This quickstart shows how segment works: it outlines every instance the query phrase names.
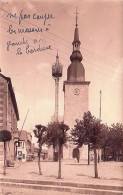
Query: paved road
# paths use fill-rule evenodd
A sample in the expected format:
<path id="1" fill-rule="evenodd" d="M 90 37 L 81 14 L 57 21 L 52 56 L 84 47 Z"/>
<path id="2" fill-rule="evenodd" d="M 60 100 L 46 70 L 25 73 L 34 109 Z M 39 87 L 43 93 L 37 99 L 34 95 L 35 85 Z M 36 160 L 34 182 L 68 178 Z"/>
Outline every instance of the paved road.
<path id="1" fill-rule="evenodd" d="M 39 175 L 38 172 L 38 165 L 37 161 L 23 163 L 19 164 L 17 163 L 15 167 L 7 168 L 6 172 L 8 173 L 4 177 L 1 171 L 0 178 L 23 180 L 42 181 L 51 181 L 58 182 L 56 181 L 63 182 L 74 182 L 84 184 L 104 185 L 119 186 L 123 186 L 123 163 L 121 162 L 101 162 L 98 165 L 99 178 L 97 179 L 94 178 L 94 167 L 93 162 L 88 166 L 86 161 L 80 161 L 80 163 L 77 163 L 72 160 L 64 160 L 62 163 L 62 175 L 63 179 L 59 180 L 57 179 L 58 171 L 58 162 L 51 162 L 45 161 L 41 162 L 41 166 L 43 174 L 44 175 Z M 3 194 L 1 190 L 1 194 L 0 195 L 37 195 L 71 195 L 69 194 L 75 195 L 79 195 L 74 193 L 52 191 L 36 190 L 30 189 L 3 187 Z"/>
<path id="2" fill-rule="evenodd" d="M 86 183 L 93 184 L 114 185 L 123 185 L 123 163 L 121 162 L 100 162 L 100 164 L 98 164 L 98 167 L 99 179 L 95 179 L 94 176 L 94 167 L 93 162 L 88 166 L 86 161 L 80 161 L 80 163 L 75 163 L 74 160 L 64 160 L 62 163 L 62 175 L 63 179 L 60 181 L 68 181 Z M 37 161 L 22 163 L 18 166 L 13 168 L 7 168 L 6 172 L 8 173 L 4 177 L 1 171 L 0 177 L 15 179 L 32 180 L 52 180 L 56 181 L 58 179 L 56 179 L 58 175 L 58 162 L 41 162 L 41 167 L 43 175 L 39 175 L 38 172 L 38 165 Z"/>
<path id="3" fill-rule="evenodd" d="M 38 190 L 28 189 L 16 188 L 18 189 L 14 188 L 7 187 L 5 188 L 1 191 L 0 190 L 0 195 L 79 195 L 78 193 L 64 192 L 50 191 Z M 88 195 L 87 193 L 86 195 Z"/>

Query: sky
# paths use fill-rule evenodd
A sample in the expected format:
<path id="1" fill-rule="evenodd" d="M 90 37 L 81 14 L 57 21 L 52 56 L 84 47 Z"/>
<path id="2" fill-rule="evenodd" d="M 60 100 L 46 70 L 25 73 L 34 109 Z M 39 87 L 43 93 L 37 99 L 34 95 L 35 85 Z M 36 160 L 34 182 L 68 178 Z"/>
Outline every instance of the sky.
<path id="1" fill-rule="evenodd" d="M 12 1 L 0 1 L 0 44 L 0 67 L 3 75 L 10 77 L 13 85 L 18 107 L 20 119 L 18 123 L 18 129 L 21 129 L 27 113 L 28 113 L 23 129 L 32 132 L 36 124 L 40 124 L 47 125 L 51 120 L 51 116 L 54 115 L 55 107 L 55 82 L 52 76 L 52 65 L 56 62 L 57 49 L 58 51 L 60 63 L 63 65 L 63 75 L 59 83 L 59 115 L 64 116 L 64 100 L 63 83 L 67 78 L 67 69 L 70 64 L 70 56 L 72 52 L 72 43 L 74 35 L 75 23 L 75 18 L 76 6 L 78 10 L 78 20 L 79 36 L 81 43 L 81 48 L 80 48 L 83 58 L 82 64 L 83 63 L 85 70 L 85 80 L 91 82 L 89 88 L 89 110 L 99 119 L 100 99 L 100 89 L 102 93 L 101 102 L 101 116 L 102 122 L 111 125 L 112 123 L 123 122 L 123 48 L 122 44 L 123 30 L 122 22 L 123 6 L 123 1 L 115 0 L 53 0 L 42 0 L 38 1 L 24 0 Z M 26 28 L 30 29 L 31 28 L 40 29 L 40 32 L 19 32 L 23 29 L 26 30 Z M 30 53 L 30 49 L 37 49 L 39 46 L 47 50 Z M 17 46 L 18 42 L 25 42 L 22 44 Z M 44 17 L 50 18 L 45 20 Z"/>

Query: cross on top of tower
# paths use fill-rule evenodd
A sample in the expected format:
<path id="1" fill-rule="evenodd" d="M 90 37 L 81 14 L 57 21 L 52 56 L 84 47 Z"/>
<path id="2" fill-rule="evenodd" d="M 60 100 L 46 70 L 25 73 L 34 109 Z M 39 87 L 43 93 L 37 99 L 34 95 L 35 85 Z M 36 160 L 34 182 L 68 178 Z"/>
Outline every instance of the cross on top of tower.
<path id="1" fill-rule="evenodd" d="M 57 51 L 57 56 L 56 56 L 58 59 L 58 48 Z"/>
<path id="2" fill-rule="evenodd" d="M 76 13 L 73 14 L 76 14 L 76 28 L 78 25 L 78 15 L 79 13 L 77 11 L 77 6 L 76 9 Z"/>
<path id="3" fill-rule="evenodd" d="M 57 49 L 56 62 L 56 64 L 59 64 L 59 60 L 58 49 Z"/>

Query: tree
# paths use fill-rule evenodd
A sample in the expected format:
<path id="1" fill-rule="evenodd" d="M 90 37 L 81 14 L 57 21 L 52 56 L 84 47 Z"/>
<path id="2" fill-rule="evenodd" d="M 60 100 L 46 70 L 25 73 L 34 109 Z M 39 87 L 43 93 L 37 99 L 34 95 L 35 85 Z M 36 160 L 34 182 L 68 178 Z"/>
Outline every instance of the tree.
<path id="1" fill-rule="evenodd" d="M 103 125 L 102 127 L 102 131 L 101 133 L 103 138 L 100 143 L 100 146 L 103 152 L 103 160 L 105 161 L 110 159 L 118 161 L 120 161 L 118 160 L 122 161 L 123 151 L 123 124 L 117 123 L 116 124 L 112 124 L 111 127 L 106 126 L 108 125 Z"/>
<path id="2" fill-rule="evenodd" d="M 6 157 L 6 142 L 10 141 L 12 139 L 11 132 L 7 130 L 1 130 L 0 133 L 0 142 L 4 142 L 4 170 L 3 174 L 6 175 L 6 165 L 7 163 L 6 160 L 7 162 Z"/>
<path id="3" fill-rule="evenodd" d="M 46 127 L 40 124 L 35 126 L 37 128 L 33 130 L 35 136 L 38 140 L 38 145 L 39 143 L 38 147 L 39 145 L 38 152 L 38 163 L 39 171 L 39 175 L 42 175 L 41 168 L 40 157 L 41 159 L 42 146 L 46 141 Z"/>
<path id="4" fill-rule="evenodd" d="M 99 144 L 99 148 L 101 148 L 103 153 L 103 161 L 106 161 L 106 152 L 108 147 L 109 149 L 109 143 L 110 137 L 109 132 L 109 128 L 106 124 L 102 124 L 102 128 L 101 135 L 102 139 L 101 139 Z"/>
<path id="5" fill-rule="evenodd" d="M 92 116 L 91 112 L 88 111 L 86 114 L 85 112 L 82 120 L 76 120 L 76 124 L 72 130 L 71 133 L 72 139 L 78 147 L 82 147 L 83 144 L 87 144 L 92 146 L 90 147 L 93 148 L 94 152 L 94 164 L 95 178 L 98 178 L 97 161 L 97 153 L 96 149 L 99 148 L 100 141 L 102 138 L 101 134 L 102 126 L 99 119 L 96 119 L 96 117 Z"/>
<path id="6" fill-rule="evenodd" d="M 120 154 L 123 155 L 123 124 L 117 123 L 116 124 L 112 124 L 110 128 L 109 126 L 109 141 L 108 145 L 110 148 L 111 150 L 112 148 L 113 158 L 114 159 L 117 161 L 119 160 Z"/>
<path id="7" fill-rule="evenodd" d="M 48 124 L 47 131 L 47 142 L 49 146 L 53 145 L 58 146 L 59 163 L 58 175 L 58 179 L 61 179 L 61 164 L 62 152 L 63 146 L 67 141 L 68 139 L 67 132 L 69 128 L 67 125 L 62 122 L 61 123 L 57 122 L 53 122 L 53 123 Z"/>

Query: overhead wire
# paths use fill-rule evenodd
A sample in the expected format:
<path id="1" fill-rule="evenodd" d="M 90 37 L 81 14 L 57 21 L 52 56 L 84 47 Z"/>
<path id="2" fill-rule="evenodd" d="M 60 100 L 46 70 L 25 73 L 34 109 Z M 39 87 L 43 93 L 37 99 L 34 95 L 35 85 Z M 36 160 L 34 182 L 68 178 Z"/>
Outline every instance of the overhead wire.
<path id="1" fill-rule="evenodd" d="M 35 40 L 27 36 L 20 34 L 19 35 L 21 36 L 28 39 L 33 40 Z M 111 72 L 115 74 L 117 74 L 121 76 L 120 74 L 110 71 L 112 70 L 104 69 Z M 63 49 L 62 52 L 59 48 L 59 52 L 60 51 L 66 55 L 67 55 L 65 51 L 64 53 Z M 9 38 L 14 40 L 17 41 L 17 40 L 9 37 Z M 0 26 L 6 29 L 7 31 L 7 28 L 6 28 L 2 26 Z M 102 67 L 98 65 L 97 65 L 95 66 Z M 56 50 L 58 49 L 54 48 L 52 48 Z M 84 55 L 88 56 L 87 54 Z M 91 64 L 93 64 L 92 61 Z M 4 34 L 3 36 L 5 36 Z M 54 54 L 54 56 L 55 56 L 55 55 Z M 89 56 L 89 57 L 90 57 L 91 56 Z M 62 59 L 62 58 L 61 57 L 61 59 Z M 89 61 L 89 63 L 90 63 L 90 62 Z M 99 63 L 98 62 L 98 64 L 99 64 Z"/>
<path id="2" fill-rule="evenodd" d="M 72 43 L 71 42 L 63 38 L 63 37 L 59 36 L 50 32 L 48 30 L 47 33 L 51 34 L 52 36 L 54 36 L 56 40 L 56 37 L 60 38 L 61 39 L 69 43 Z M 36 27 L 39 27 L 33 23 L 30 22 L 28 21 L 22 21 L 32 25 Z M 86 49 L 83 46 L 82 49 L 87 50 L 88 52 L 95 53 Z M 110 60 L 105 58 L 106 60 L 111 61 L 111 62 L 116 64 L 117 62 L 114 62 Z M 1 9 L 3 11 L 7 13 L 10 13 L 7 11 L 3 9 Z M 49 39 L 50 39 L 54 41 L 55 40 L 50 38 Z M 70 48 L 71 48 L 65 45 L 64 46 Z M 105 62 L 101 61 L 102 63 L 105 63 Z M 9 19 L 6 18 L 3 18 L 9 20 Z M 104 58 L 103 56 L 100 55 L 102 57 Z M 10 20 L 11 22 L 14 22 Z M 99 54 L 96 54 L 96 55 L 99 55 Z M 23 25 L 21 25 L 22 27 Z M 62 45 L 64 44 L 62 43 Z M 16 17 L 19 18 L 19 17 Z M 44 35 L 41 35 L 44 36 Z M 14 23 L 15 23 L 15 22 Z M 48 38 L 48 37 L 47 38 Z M 93 56 L 92 56 L 93 57 Z"/>
<path id="3" fill-rule="evenodd" d="M 102 73 L 103 72 L 100 72 L 91 68 L 90 66 L 88 69 L 89 70 L 100 73 L 101 75 Z M 87 64 L 91 64 L 95 65 L 95 64 L 91 62 L 91 63 L 83 59 L 83 61 L 87 63 Z M 59 58 L 65 61 L 64 62 L 68 63 L 69 61 L 68 59 L 66 62 L 66 59 L 61 57 Z M 56 57 L 55 54 L 52 53 L 52 54 L 48 52 L 47 51 L 48 54 Z M 11 40 L 12 39 L 16 41 L 17 41 L 17 40 L 11 37 Z M 4 35 L 1 35 L 7 37 L 9 36 Z M 114 79 L 118 79 L 118 80 L 120 79 L 116 78 Z M 103 73 L 103 74 L 104 74 L 105 73 Z M 10 37 L 9 37 L 9 38 L 10 38 Z"/>
<path id="4" fill-rule="evenodd" d="M 9 21 L 14 22 L 12 23 L 19 24 L 15 22 L 3 17 L 3 18 L 8 20 Z M 29 39 L 34 40 L 30 38 L 24 35 L 24 36 L 20 34 L 20 35 Z M 43 35 L 45 37 L 49 39 L 54 41 L 54 40 L 48 37 Z M 27 21 L 24 21 L 31 24 L 37 27 L 37 26 Z M 116 72 L 112 72 L 113 74 L 117 74 Z M 65 51 L 65 55 L 68 55 L 66 53 Z M 10 13 L 8 12 L 4 10 L 5 12 Z M 39 34 L 42 36 L 42 34 L 38 33 Z M 24 27 L 26 26 L 20 25 Z M 1 26 L 4 28 L 6 27 Z M 53 48 L 56 50 L 58 49 Z M 53 54 L 48 53 L 51 55 Z M 65 45 L 64 45 L 65 47 L 67 46 Z M 63 50 L 62 53 L 64 53 Z M 3 36 L 5 36 L 4 34 Z M 13 40 L 15 40 L 14 38 Z M 87 55 L 86 53 L 85 55 Z M 55 56 L 54 54 L 53 56 Z M 107 71 L 109 71 L 108 69 Z M 2 10 L 3 10 L 3 9 L 2 8 Z M 52 33 L 51 32 L 51 34 L 52 34 Z M 9 36 L 9 38 L 10 38 L 10 37 Z M 17 40 L 16 39 L 16 41 L 17 41 Z M 61 44 L 61 43 L 60 42 L 60 44 Z M 62 43 L 62 45 L 63 45 L 63 44 Z M 70 47 L 69 46 L 69 48 L 70 48 Z M 62 59 L 63 59 L 63 58 L 62 57 Z M 87 61 L 86 60 L 86 62 L 87 62 Z M 95 65 L 95 64 L 94 63 L 94 65 Z M 96 64 L 96 66 L 97 66 L 97 65 Z M 101 66 L 100 65 L 100 67 L 101 67 Z M 111 71 L 110 70 L 110 72 L 111 72 Z M 120 76 L 121 76 L 122 75 L 120 75 Z M 118 74 L 118 75 L 119 75 L 119 74 Z"/>
<path id="5" fill-rule="evenodd" d="M 56 40 L 56 36 L 57 37 L 69 43 L 71 43 L 71 42 L 58 35 L 52 33 L 48 31 L 46 32 L 49 34 L 50 34 L 55 37 Z M 115 64 L 119 62 L 113 62 L 113 61 L 106 58 L 105 59 L 103 55 L 102 57 L 100 54 L 95 54 L 103 58 L 108 61 L 110 61 L 110 62 Z M 32 25 L 36 27 L 38 27 L 38 26 L 28 21 L 22 21 Z M 86 49 L 85 49 L 83 46 L 82 49 L 87 51 L 91 53 L 95 53 L 91 51 L 90 50 Z M 7 13 L 9 13 L 9 12 L 3 9 L 0 9 L 3 11 Z M 65 45 L 64 46 L 69 48 L 71 48 Z M 103 63 L 106 63 L 102 61 L 100 61 Z M 44 36 L 43 34 L 42 36 Z M 92 57 L 94 57 L 93 55 Z M 47 38 L 48 38 L 48 37 L 47 36 Z M 50 39 L 51 39 L 51 38 L 50 37 Z M 63 46 L 63 43 L 62 44 Z M 111 64 L 110 63 L 110 65 L 111 65 Z M 121 64 L 121 66 L 122 66 L 122 65 Z"/>

